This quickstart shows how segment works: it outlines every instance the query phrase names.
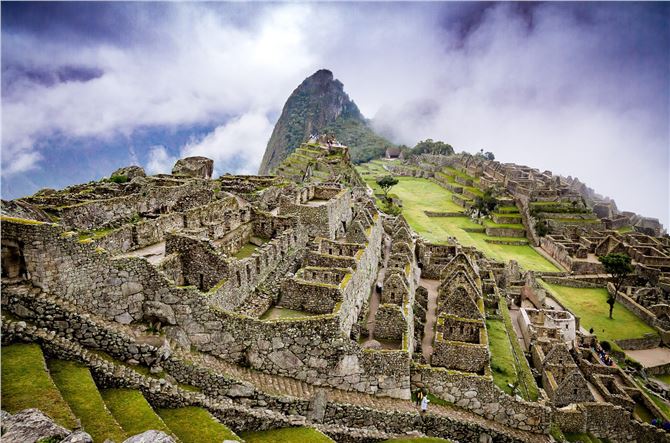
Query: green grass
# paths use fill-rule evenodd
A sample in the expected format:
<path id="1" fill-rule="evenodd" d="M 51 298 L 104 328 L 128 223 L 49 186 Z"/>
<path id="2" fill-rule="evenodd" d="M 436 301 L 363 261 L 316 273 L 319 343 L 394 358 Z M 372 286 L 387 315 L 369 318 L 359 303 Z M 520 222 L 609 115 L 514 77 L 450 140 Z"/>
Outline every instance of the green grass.
<path id="1" fill-rule="evenodd" d="M 138 434 L 151 429 L 161 431 L 171 435 L 171 431 L 154 411 L 140 391 L 129 389 L 107 389 L 100 392 L 106 405 L 122 428 L 130 435 Z"/>
<path id="2" fill-rule="evenodd" d="M 630 226 L 624 226 L 622 227 L 617 229 L 616 231 L 621 234 L 623 234 L 633 232 L 633 228 Z"/>
<path id="3" fill-rule="evenodd" d="M 498 237 L 490 237 L 483 233 L 465 232 L 464 228 L 482 229 L 483 226 L 473 222 L 467 217 L 427 217 L 423 211 L 444 212 L 462 212 L 463 208 L 452 201 L 452 193 L 439 185 L 426 179 L 409 177 L 398 177 L 399 183 L 391 189 L 392 193 L 397 194 L 403 203 L 402 213 L 414 231 L 418 233 L 429 242 L 441 244 L 447 243 L 447 237 L 455 237 L 463 246 L 475 246 L 490 258 L 501 261 L 516 260 L 523 268 L 531 270 L 553 272 L 560 270 L 536 251 L 529 245 L 518 246 L 490 244 L 484 240 Z M 376 192 L 381 192 L 375 181 L 376 174 L 364 175 L 365 182 Z M 368 172 L 366 170 L 359 166 L 359 171 Z M 374 162 L 363 165 L 370 167 Z M 509 225 L 517 228 L 523 225 Z M 508 225 L 498 225 L 495 227 L 505 227 Z M 377 170 L 378 166 L 372 166 L 372 169 Z"/>
<path id="4" fill-rule="evenodd" d="M 666 401 L 645 387 L 643 380 L 635 376 L 635 381 L 638 385 L 641 390 L 646 394 L 661 411 L 665 419 L 670 419 L 670 404 Z"/>
<path id="5" fill-rule="evenodd" d="M 0 351 L 2 364 L 1 378 L 2 394 L 2 409 L 11 413 L 15 413 L 28 408 L 38 408 L 53 419 L 59 424 L 69 429 L 73 429 L 76 425 L 76 420 L 71 410 L 52 380 L 47 370 L 41 348 L 35 344 L 14 344 L 2 347 Z"/>
<path id="6" fill-rule="evenodd" d="M 265 312 L 260 318 L 263 320 L 275 319 L 290 318 L 300 318 L 313 316 L 314 314 L 307 312 L 300 311 L 277 307 L 272 307 Z"/>
<path id="7" fill-rule="evenodd" d="M 491 366 L 494 383 L 505 392 L 511 395 L 513 390 L 507 384 L 515 384 L 517 380 L 514 358 L 508 335 L 502 320 L 488 319 L 486 321 L 489 343 L 489 348 L 491 355 Z"/>
<path id="8" fill-rule="evenodd" d="M 515 369 L 519 383 L 517 392 L 525 399 L 529 401 L 536 401 L 539 396 L 539 390 L 532 374 L 530 367 L 516 335 L 505 299 L 501 297 L 498 303 L 503 320 L 503 325 L 505 326 L 513 354 Z"/>
<path id="9" fill-rule="evenodd" d="M 593 328 L 599 340 L 610 342 L 614 348 L 619 349 L 613 340 L 639 338 L 648 333 L 657 333 L 654 329 L 647 325 L 624 306 L 617 302 L 613 310 L 613 319 L 609 319 L 609 306 L 606 302 L 607 298 L 607 291 L 603 288 L 576 288 L 549 284 L 539 279 L 540 283 L 553 294 L 560 303 L 574 314 L 580 318 L 580 326 L 587 330 Z"/>
<path id="10" fill-rule="evenodd" d="M 664 375 L 654 375 L 653 377 L 658 379 L 669 385 L 670 385 L 670 374 L 666 374 Z"/>
<path id="11" fill-rule="evenodd" d="M 290 428 L 285 428 L 263 431 L 241 433 L 240 436 L 248 443 L 290 443 L 299 442 L 322 443 L 333 443 L 333 440 L 319 431 L 312 428 L 302 427 L 294 427 Z"/>
<path id="12" fill-rule="evenodd" d="M 234 256 L 238 260 L 246 258 L 250 256 L 254 253 L 257 248 L 257 246 L 250 243 L 246 243 Z"/>
<path id="13" fill-rule="evenodd" d="M 238 436 L 225 426 L 216 420 L 207 410 L 197 407 L 184 407 L 175 409 L 159 409 L 156 411 L 164 422 L 183 443 L 219 443 L 223 440 L 227 439 L 232 440 L 240 440 Z"/>
<path id="14" fill-rule="evenodd" d="M 50 360 L 48 364 L 53 380 L 74 413 L 80 420 L 84 430 L 90 434 L 95 442 L 102 442 L 109 438 L 115 441 L 123 441 L 127 436 L 106 407 L 88 368 L 75 362 L 58 360 Z"/>

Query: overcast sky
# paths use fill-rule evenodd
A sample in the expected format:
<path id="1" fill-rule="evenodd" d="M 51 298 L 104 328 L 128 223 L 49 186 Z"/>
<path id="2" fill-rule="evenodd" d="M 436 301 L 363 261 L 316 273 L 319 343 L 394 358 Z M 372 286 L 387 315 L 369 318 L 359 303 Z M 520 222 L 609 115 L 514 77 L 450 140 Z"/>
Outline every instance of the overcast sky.
<path id="1" fill-rule="evenodd" d="M 302 80 L 321 67 L 331 69 L 364 114 L 391 140 L 411 146 L 425 138 L 442 139 L 459 150 L 495 152 L 496 158 L 578 177 L 602 194 L 615 198 L 620 209 L 631 210 L 669 222 L 670 179 L 670 5 L 662 3 L 521 3 L 396 3 L 276 4 L 251 3 L 182 4 L 139 3 L 2 3 L 2 197 L 12 198 L 34 192 L 41 187 L 59 187 L 79 181 L 98 179 L 120 166 L 136 162 L 152 173 L 169 171 L 177 156 L 205 155 L 215 159 L 216 172 L 256 173 L 272 128 L 288 95 Z"/>

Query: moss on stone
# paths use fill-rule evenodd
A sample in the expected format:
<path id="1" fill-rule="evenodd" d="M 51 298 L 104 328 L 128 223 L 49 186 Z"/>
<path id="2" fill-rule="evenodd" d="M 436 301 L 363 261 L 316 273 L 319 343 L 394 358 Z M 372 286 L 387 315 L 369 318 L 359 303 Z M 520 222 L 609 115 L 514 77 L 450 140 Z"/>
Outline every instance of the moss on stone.
<path id="1" fill-rule="evenodd" d="M 42 225 L 47 223 L 30 219 L 28 219 L 6 216 L 2 215 L 4 216 L 0 216 L 0 221 L 16 223 L 28 225 Z"/>

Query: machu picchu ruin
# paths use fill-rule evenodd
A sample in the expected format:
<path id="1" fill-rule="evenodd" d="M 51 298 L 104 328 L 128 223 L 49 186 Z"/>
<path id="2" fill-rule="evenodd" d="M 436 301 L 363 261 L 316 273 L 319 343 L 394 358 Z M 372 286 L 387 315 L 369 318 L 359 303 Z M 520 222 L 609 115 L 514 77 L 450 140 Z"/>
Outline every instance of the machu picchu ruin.
<path id="1" fill-rule="evenodd" d="M 211 423 L 213 439 L 241 439 L 250 432 L 286 428 L 313 432 L 336 441 L 380 441 L 416 434 L 462 441 L 549 441 L 557 435 L 585 435 L 609 441 L 668 441 L 668 433 L 649 423 L 668 417 L 666 379 L 670 362 L 649 357 L 656 350 L 667 359 L 670 276 L 670 245 L 659 224 L 622 211 L 577 180 L 465 154 L 395 157 L 353 166 L 348 149 L 331 136 L 312 136 L 266 176 L 223 175 L 212 179 L 212 161 L 202 157 L 179 159 L 170 174 L 148 175 L 140 167 L 118 169 L 107 179 L 2 202 L 3 406 L 10 413 L 41 406 L 59 430 L 83 428 L 96 441 L 128 438 L 133 432 L 156 431 L 186 442 L 182 421 L 197 415 Z M 579 305 L 580 291 L 597 291 L 601 297 L 615 290 L 597 257 L 614 252 L 627 253 L 635 266 L 616 298 L 615 316 L 628 313 L 626 331 L 603 335 Z M 390 215 L 375 181 L 385 173 L 400 179 L 390 198 L 403 206 L 400 215 Z M 43 407 L 37 383 L 32 392 L 16 377 L 26 370 L 53 392 L 53 404 Z M 146 428 L 130 419 L 120 403 L 133 398 L 147 412 Z M 440 188 L 437 207 L 415 192 L 401 192 L 405 184 Z M 497 203 L 496 211 L 478 218 L 477 199 L 493 188 Z M 420 388 L 428 391 L 433 403 L 427 415 L 420 415 L 411 399 Z M 72 390 L 88 391 L 97 401 L 98 413 L 85 408 Z M 448 235 L 437 239 L 422 234 L 433 230 L 426 222 L 446 225 Z M 491 257 L 479 244 L 497 246 L 499 252 Z M 475 237 L 468 243 L 455 230 Z M 412 204 L 427 205 L 418 212 Z"/>
<path id="2" fill-rule="evenodd" d="M 102 2 L 2 2 L 2 143 L 0 219 L 0 442 L 18 443 L 670 443 L 670 236 L 668 232 L 668 169 L 670 72 L 670 4 L 513 2 Z"/>

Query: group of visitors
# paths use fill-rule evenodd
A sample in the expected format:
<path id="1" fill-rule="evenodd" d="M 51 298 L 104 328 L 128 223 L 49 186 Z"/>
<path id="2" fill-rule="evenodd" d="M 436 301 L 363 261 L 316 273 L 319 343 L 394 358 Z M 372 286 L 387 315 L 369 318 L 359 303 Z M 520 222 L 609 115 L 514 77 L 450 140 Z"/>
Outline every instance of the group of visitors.
<path id="1" fill-rule="evenodd" d="M 654 418 L 651 422 L 652 425 L 661 428 L 666 431 L 670 431 L 670 421 Z"/>
<path id="2" fill-rule="evenodd" d="M 425 414 L 427 410 L 428 404 L 430 401 L 428 398 L 428 390 L 425 388 L 420 388 L 415 391 L 415 398 L 416 406 L 420 406 L 422 414 Z"/>
<path id="3" fill-rule="evenodd" d="M 602 362 L 607 366 L 613 366 L 614 362 L 608 352 L 606 352 L 598 342 L 596 342 L 594 348 L 595 351 L 599 357 Z"/>

